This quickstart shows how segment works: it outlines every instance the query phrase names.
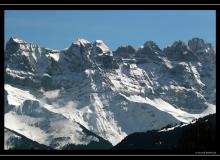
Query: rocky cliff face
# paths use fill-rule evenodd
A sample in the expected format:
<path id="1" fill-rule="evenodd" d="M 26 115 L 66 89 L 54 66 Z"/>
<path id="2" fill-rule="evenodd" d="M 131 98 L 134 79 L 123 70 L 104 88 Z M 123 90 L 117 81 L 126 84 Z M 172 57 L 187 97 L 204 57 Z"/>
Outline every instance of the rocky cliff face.
<path id="1" fill-rule="evenodd" d="M 190 123 L 193 119 L 205 116 L 216 112 L 216 55 L 215 50 L 212 45 L 199 38 L 194 38 L 187 43 L 180 41 L 174 42 L 174 44 L 162 50 L 153 41 L 148 41 L 141 47 L 135 50 L 132 46 L 122 47 L 113 52 L 103 41 L 98 40 L 93 43 L 83 39 L 79 39 L 71 44 L 69 48 L 57 51 L 26 42 L 17 38 L 10 38 L 6 45 L 5 52 L 5 127 L 6 127 L 30 139 L 55 149 L 61 149 L 67 146 L 86 145 L 96 142 L 106 142 L 105 145 L 108 146 L 108 141 L 114 145 L 120 142 L 123 138 L 132 133 L 162 128 L 168 124 L 173 125 L 181 123 Z M 89 131 L 92 135 L 82 132 L 83 128 Z M 97 145 L 102 149 L 101 145 Z"/>

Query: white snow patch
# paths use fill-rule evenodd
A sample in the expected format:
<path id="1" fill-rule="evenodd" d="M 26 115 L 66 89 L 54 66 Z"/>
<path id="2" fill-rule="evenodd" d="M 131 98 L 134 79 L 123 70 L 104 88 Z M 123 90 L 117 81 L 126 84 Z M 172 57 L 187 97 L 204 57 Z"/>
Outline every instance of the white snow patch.
<path id="1" fill-rule="evenodd" d="M 56 61 L 58 62 L 60 58 L 60 53 L 53 53 L 51 54 L 52 53 L 49 54 L 50 56 L 51 57 Z"/>
<path id="2" fill-rule="evenodd" d="M 100 40 L 96 40 L 95 42 L 97 47 L 99 47 L 105 54 L 105 52 L 109 52 L 110 50 L 110 49 L 104 42 Z"/>
<path id="3" fill-rule="evenodd" d="M 170 114 L 177 119 L 182 122 L 186 123 L 190 123 L 193 119 L 205 116 L 209 114 L 215 113 L 216 112 L 216 108 L 215 105 L 207 104 L 209 105 L 207 109 L 201 114 L 191 114 L 181 110 L 177 108 L 176 108 L 170 104 L 166 102 L 160 98 L 157 98 L 152 100 L 146 97 L 145 98 L 140 96 L 134 95 L 129 96 L 129 97 L 122 94 L 120 94 L 124 97 L 129 100 L 134 102 L 150 104 L 150 105 L 155 107 L 160 110 L 166 112 Z"/>
<path id="4" fill-rule="evenodd" d="M 20 106 L 18 105 L 24 104 L 22 103 L 26 100 L 36 100 L 36 99 L 32 94 L 31 95 L 29 91 L 25 91 L 21 89 L 19 89 L 8 84 L 6 84 L 5 83 L 4 88 L 8 93 L 8 97 L 7 98 L 9 105 Z"/>
<path id="5" fill-rule="evenodd" d="M 201 85 L 201 86 L 205 86 L 205 84 L 201 82 L 200 77 L 200 75 L 197 70 L 196 67 L 191 64 L 190 63 L 191 70 L 193 73 L 195 80 L 196 78 L 197 83 Z"/>
<path id="6" fill-rule="evenodd" d="M 91 43 L 87 40 L 81 38 L 77 38 L 76 42 L 74 44 L 85 46 L 86 44 L 90 44 Z"/>
<path id="7" fill-rule="evenodd" d="M 174 68 L 173 67 L 172 62 L 171 64 L 171 60 L 170 62 L 167 58 L 161 57 L 161 60 L 162 58 L 166 66 L 170 69 Z"/>
<path id="8" fill-rule="evenodd" d="M 21 134 L 32 140 L 36 141 L 44 145 L 47 138 L 47 134 L 44 131 L 37 127 L 31 126 L 26 123 L 28 123 L 28 119 L 30 120 L 32 118 L 28 118 L 24 116 L 25 115 L 19 116 L 17 115 L 13 112 L 9 112 L 4 115 L 5 124 L 3 125 L 8 128 L 15 131 L 16 132 Z M 46 144 L 46 145 L 50 145 L 48 144 Z M 26 122 L 25 120 L 26 118 Z"/>
<path id="9" fill-rule="evenodd" d="M 44 92 L 44 95 L 48 98 L 57 98 L 59 96 L 60 90 L 58 89 L 56 90 L 48 91 Z"/>
<path id="10" fill-rule="evenodd" d="M 26 42 L 25 41 L 18 38 L 12 38 L 13 40 L 14 41 L 18 43 L 28 43 Z"/>

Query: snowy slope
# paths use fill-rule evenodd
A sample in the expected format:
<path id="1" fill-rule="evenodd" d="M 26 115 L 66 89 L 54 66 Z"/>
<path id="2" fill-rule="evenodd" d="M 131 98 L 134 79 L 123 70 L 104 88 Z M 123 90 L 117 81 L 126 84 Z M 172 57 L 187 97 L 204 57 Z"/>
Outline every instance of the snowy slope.
<path id="1" fill-rule="evenodd" d="M 8 150 L 15 149 L 15 148 L 18 149 L 23 150 L 21 149 L 28 150 L 41 149 L 45 150 L 49 150 L 53 149 L 49 147 L 38 143 L 39 142 L 33 141 L 31 140 L 21 134 L 18 133 L 7 128 L 4 129 L 4 137 L 5 135 L 4 144 L 5 145 L 4 148 Z"/>
<path id="2" fill-rule="evenodd" d="M 56 149 L 61 149 L 70 144 L 87 145 L 91 142 L 96 142 L 104 139 L 115 145 L 128 135 L 135 132 L 143 132 L 148 130 L 159 129 L 169 124 L 175 125 L 181 122 L 188 124 L 194 119 L 216 112 L 215 99 L 215 53 L 211 45 L 198 39 L 194 39 L 187 44 L 180 42 L 176 42 L 166 49 L 162 50 L 152 41 L 146 42 L 142 47 L 135 50 L 130 47 L 128 58 L 120 58 L 120 54 L 114 53 L 117 57 L 113 55 L 111 50 L 103 41 L 99 40 L 92 43 L 84 39 L 77 39 L 77 41 L 71 44 L 69 48 L 58 51 L 44 48 L 15 38 L 11 38 L 6 45 L 5 58 L 5 127 L 15 131 L 34 141 L 44 144 Z M 83 131 L 82 126 L 92 133 L 88 135 Z M 199 46 L 197 43 L 201 44 L 199 48 L 192 47 L 195 45 Z M 185 54 L 187 57 L 183 58 Z"/>
<path id="3" fill-rule="evenodd" d="M 32 140 L 44 145 L 49 146 L 55 149 L 59 149 L 63 147 L 68 144 L 82 145 L 86 145 L 93 141 L 99 141 L 100 139 L 93 135 L 88 135 L 83 132 L 83 128 L 76 122 L 68 119 L 60 114 L 57 114 L 50 110 L 45 107 L 49 105 L 43 103 L 36 98 L 31 92 L 35 92 L 31 90 L 19 89 L 9 85 L 5 85 L 5 89 L 8 95 L 7 99 L 8 101 L 8 105 L 12 106 L 12 108 L 9 112 L 5 113 L 5 127 L 6 127 L 18 133 L 23 135 L 31 140 Z M 39 96 L 40 93 L 35 93 Z"/>

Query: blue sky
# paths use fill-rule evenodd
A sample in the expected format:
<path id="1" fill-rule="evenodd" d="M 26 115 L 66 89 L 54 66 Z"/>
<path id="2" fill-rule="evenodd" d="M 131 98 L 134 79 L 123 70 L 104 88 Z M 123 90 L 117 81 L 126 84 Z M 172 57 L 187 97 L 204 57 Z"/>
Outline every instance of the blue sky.
<path id="1" fill-rule="evenodd" d="M 59 50 L 70 46 L 70 44 L 78 38 L 83 38 L 92 41 L 99 39 L 103 40 L 108 46 L 114 50 L 118 47 L 124 45 L 131 45 L 136 48 L 140 46 L 148 40 L 153 40 L 162 48 L 163 48 L 177 40 L 187 41 L 195 37 L 202 38 L 211 43 L 215 46 L 215 11 L 209 10 L 204 11 L 200 10 L 194 11 L 184 10 L 180 11 L 156 10 L 117 10 L 80 10 L 70 11 L 54 10 L 46 11 L 41 10 L 35 11 L 31 10 L 21 11 L 5 11 L 5 42 L 11 37 L 18 37 L 29 42 L 32 42 L 41 46 Z"/>

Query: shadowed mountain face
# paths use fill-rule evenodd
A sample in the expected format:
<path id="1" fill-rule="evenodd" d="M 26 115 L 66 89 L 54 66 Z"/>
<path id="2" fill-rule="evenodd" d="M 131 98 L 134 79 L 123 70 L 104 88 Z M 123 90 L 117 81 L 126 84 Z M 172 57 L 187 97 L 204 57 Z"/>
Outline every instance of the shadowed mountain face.
<path id="1" fill-rule="evenodd" d="M 120 150 L 136 149 L 153 150 L 160 150 L 164 151 L 165 150 L 185 151 L 193 153 L 198 152 L 215 152 L 217 148 L 216 147 L 216 113 L 199 119 L 195 121 L 191 124 L 183 126 L 183 125 L 172 128 L 164 128 L 161 130 L 157 130 L 145 132 L 135 133 L 128 136 L 120 142 L 120 143 L 113 147 L 113 149 Z"/>
<path id="2" fill-rule="evenodd" d="M 26 42 L 17 38 L 10 38 L 6 45 L 5 52 L 5 69 L 4 73 L 5 81 L 4 105 L 5 113 L 5 127 L 29 139 L 30 140 L 54 149 L 108 149 L 122 141 L 126 136 L 138 132 L 144 132 L 155 133 L 149 136 L 160 136 L 166 133 L 153 131 L 169 125 L 189 124 L 193 120 L 216 112 L 216 55 L 215 50 L 212 45 L 199 38 L 194 38 L 188 42 L 177 41 L 173 44 L 164 49 L 160 49 L 157 44 L 152 41 L 145 42 L 144 45 L 136 49 L 129 45 L 119 47 L 116 51 L 112 51 L 103 41 L 97 40 L 94 42 L 90 42 L 84 39 L 78 39 L 67 48 L 59 51 L 41 47 L 38 45 Z M 164 147 L 173 148 L 173 144 L 178 142 L 173 140 L 172 135 L 167 135 L 166 140 L 171 142 L 164 143 Z M 6 150 L 8 144 L 13 142 L 16 149 L 21 145 L 14 144 L 16 141 L 9 139 L 5 145 Z M 148 145 L 151 146 L 155 144 L 154 138 L 150 138 Z M 159 149 L 163 144 L 153 146 Z"/>
<path id="3" fill-rule="evenodd" d="M 15 150 L 50 150 L 53 149 L 45 145 L 39 144 L 39 143 L 29 139 L 26 137 L 18 133 L 7 128 L 4 129 L 5 143 L 5 149 L 12 150 L 12 149 Z"/>
<path id="4" fill-rule="evenodd" d="M 5 135 L 5 149 L 12 150 L 54 150 L 53 148 L 39 143 L 32 140 L 16 132 L 9 129 L 5 128 L 4 137 Z M 102 148 L 103 150 L 112 148 L 112 147 L 111 143 L 99 137 L 100 139 L 101 140 L 97 142 L 95 141 L 91 141 L 89 144 L 85 145 L 80 145 L 68 144 L 62 147 L 61 149 L 64 150 L 85 150 L 90 149 L 94 150 Z M 89 134 L 93 134 L 94 136 L 94 133 L 90 133 L 84 128 L 83 132 L 87 132 Z M 62 138 L 54 140 L 57 141 L 54 143 L 57 143 L 58 140 L 63 140 L 61 139 Z M 53 146 L 52 144 L 51 146 Z"/>

